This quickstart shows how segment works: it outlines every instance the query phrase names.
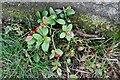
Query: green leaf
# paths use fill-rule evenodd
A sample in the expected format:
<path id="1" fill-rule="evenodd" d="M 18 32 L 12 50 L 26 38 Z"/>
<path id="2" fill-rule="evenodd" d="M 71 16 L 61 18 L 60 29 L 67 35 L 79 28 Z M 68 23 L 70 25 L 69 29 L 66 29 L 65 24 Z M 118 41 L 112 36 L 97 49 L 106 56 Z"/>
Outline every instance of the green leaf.
<path id="1" fill-rule="evenodd" d="M 75 14 L 75 11 L 72 9 L 67 9 L 67 15 L 69 16 Z"/>
<path id="2" fill-rule="evenodd" d="M 27 45 L 28 49 L 32 49 L 32 45 L 28 45 L 30 44 Z"/>
<path id="3" fill-rule="evenodd" d="M 47 16 L 48 15 L 48 11 L 45 10 L 42 12 L 42 16 Z"/>
<path id="4" fill-rule="evenodd" d="M 66 31 L 67 26 L 65 25 L 63 25 L 62 28 L 63 31 Z"/>
<path id="5" fill-rule="evenodd" d="M 52 19 L 47 19 L 47 23 L 51 25 L 55 25 L 57 23 Z"/>
<path id="6" fill-rule="evenodd" d="M 74 79 L 79 77 L 73 74 L 71 74 L 70 77 L 70 78 Z"/>
<path id="7" fill-rule="evenodd" d="M 54 58 L 55 54 L 55 52 L 51 53 L 53 54 L 50 54 L 49 58 L 50 56 L 50 59 Z"/>
<path id="8" fill-rule="evenodd" d="M 40 61 L 40 57 L 39 54 L 35 53 L 37 54 L 34 54 L 33 58 L 35 62 L 39 62 Z"/>
<path id="9" fill-rule="evenodd" d="M 67 6 L 66 10 L 71 9 L 71 6 Z"/>
<path id="10" fill-rule="evenodd" d="M 55 66 L 59 63 L 56 61 L 51 63 L 53 64 L 51 65 Z"/>
<path id="11" fill-rule="evenodd" d="M 40 19 L 38 19 L 37 22 L 40 23 L 43 21 Z"/>
<path id="12" fill-rule="evenodd" d="M 41 19 L 41 16 L 39 11 L 36 12 L 36 17 L 39 19 Z"/>
<path id="13" fill-rule="evenodd" d="M 41 35 L 37 34 L 33 34 L 33 37 L 37 40 L 41 39 L 43 37 Z"/>
<path id="14" fill-rule="evenodd" d="M 46 27 L 44 28 L 42 28 L 43 36 L 46 36 L 48 33 L 48 28 Z"/>
<path id="15" fill-rule="evenodd" d="M 67 34 L 66 38 L 69 42 L 71 39 L 72 38 L 68 35 Z"/>
<path id="16" fill-rule="evenodd" d="M 71 23 L 71 20 L 69 19 L 66 20 L 68 21 L 66 22 Z"/>
<path id="17" fill-rule="evenodd" d="M 63 51 L 59 49 L 56 49 L 55 52 L 61 56 L 63 55 Z"/>
<path id="18" fill-rule="evenodd" d="M 45 42 L 47 43 L 48 41 L 48 44 L 51 40 L 50 37 L 45 37 Z"/>
<path id="19" fill-rule="evenodd" d="M 59 61 L 57 64 L 60 68 L 61 66 L 60 62 Z"/>
<path id="20" fill-rule="evenodd" d="M 67 60 L 68 65 L 69 64 L 71 63 L 71 59 L 69 57 Z"/>
<path id="21" fill-rule="evenodd" d="M 36 43 L 36 48 L 39 48 L 42 42 L 42 38 L 40 41 L 39 39 Z"/>
<path id="22" fill-rule="evenodd" d="M 47 52 L 49 48 L 49 43 L 44 42 L 42 45 L 42 50 L 45 52 Z"/>
<path id="23" fill-rule="evenodd" d="M 72 29 L 72 24 L 69 24 L 68 27 L 68 28 L 69 33 Z"/>
<path id="24" fill-rule="evenodd" d="M 42 35 L 43 37 L 43 33 L 41 28 L 38 28 L 38 33 Z"/>
<path id="25" fill-rule="evenodd" d="M 62 13 L 59 15 L 61 18 L 64 18 L 65 15 Z"/>
<path id="26" fill-rule="evenodd" d="M 64 19 L 57 19 L 56 22 L 63 25 L 64 24 L 66 23 Z"/>
<path id="27" fill-rule="evenodd" d="M 55 15 L 51 15 L 50 18 L 52 19 L 56 19 L 58 17 Z"/>
<path id="28" fill-rule="evenodd" d="M 97 69 L 95 70 L 96 74 L 101 75 L 102 75 L 102 69 Z"/>
<path id="29" fill-rule="evenodd" d="M 50 15 L 55 15 L 55 13 L 52 7 L 49 8 Z"/>
<path id="30" fill-rule="evenodd" d="M 63 31 L 60 35 L 60 38 L 64 38 L 66 35 L 65 31 L 64 33 Z"/>
<path id="31" fill-rule="evenodd" d="M 36 40 L 34 39 L 31 40 L 26 43 L 29 45 L 30 45 L 34 44 Z"/>
<path id="32" fill-rule="evenodd" d="M 59 9 L 54 10 L 56 11 L 56 14 L 59 14 L 63 12 L 61 11 L 63 10 Z"/>

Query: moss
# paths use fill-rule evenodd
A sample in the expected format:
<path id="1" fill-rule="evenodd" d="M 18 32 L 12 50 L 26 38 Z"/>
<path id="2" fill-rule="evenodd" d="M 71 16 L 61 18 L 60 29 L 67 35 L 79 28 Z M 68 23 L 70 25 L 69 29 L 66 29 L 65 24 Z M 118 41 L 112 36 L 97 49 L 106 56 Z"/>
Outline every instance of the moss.
<path id="1" fill-rule="evenodd" d="M 83 15 L 75 14 L 74 16 L 70 17 L 72 21 L 72 24 L 82 31 L 88 33 L 98 34 L 104 36 L 105 37 L 109 37 L 113 36 L 113 32 L 114 34 L 120 31 L 117 30 L 119 30 L 117 24 L 116 26 L 115 22 L 113 22 L 102 17 L 89 14 L 87 15 Z"/>
<path id="2" fill-rule="evenodd" d="M 21 19 L 26 17 L 27 16 L 32 15 L 26 12 L 20 11 L 15 9 L 9 8 L 4 8 L 3 11 L 4 15 L 3 13 L 3 17 L 8 17 L 9 16 L 13 18 L 14 19 Z"/>

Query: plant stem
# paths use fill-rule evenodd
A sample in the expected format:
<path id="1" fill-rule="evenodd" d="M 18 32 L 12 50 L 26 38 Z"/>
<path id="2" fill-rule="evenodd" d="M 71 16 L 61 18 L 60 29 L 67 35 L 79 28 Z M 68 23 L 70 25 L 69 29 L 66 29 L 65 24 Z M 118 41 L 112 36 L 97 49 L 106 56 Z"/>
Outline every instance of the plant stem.
<path id="1" fill-rule="evenodd" d="M 54 42 L 54 34 L 55 30 L 52 35 L 52 41 L 54 49 L 56 50 L 56 48 Z"/>

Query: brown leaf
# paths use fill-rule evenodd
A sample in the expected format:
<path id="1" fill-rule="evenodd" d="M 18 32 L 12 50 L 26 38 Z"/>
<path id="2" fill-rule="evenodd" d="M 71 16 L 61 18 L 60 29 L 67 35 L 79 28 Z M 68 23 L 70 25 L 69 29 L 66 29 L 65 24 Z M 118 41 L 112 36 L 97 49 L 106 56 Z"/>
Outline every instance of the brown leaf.
<path id="1" fill-rule="evenodd" d="M 30 41 L 33 37 L 34 36 L 27 36 L 25 40 L 26 42 Z"/>

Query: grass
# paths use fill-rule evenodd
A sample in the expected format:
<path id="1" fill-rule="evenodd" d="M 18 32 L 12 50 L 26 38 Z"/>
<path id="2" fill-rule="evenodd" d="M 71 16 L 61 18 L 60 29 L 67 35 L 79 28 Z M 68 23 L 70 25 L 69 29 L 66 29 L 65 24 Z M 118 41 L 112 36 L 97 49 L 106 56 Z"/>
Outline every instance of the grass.
<path id="1" fill-rule="evenodd" d="M 28 53 L 30 56 L 31 57 L 27 57 L 25 53 L 25 49 L 26 49 L 24 40 L 25 38 L 25 36 L 20 37 L 16 37 L 12 38 L 11 36 L 2 34 L 2 55 L 3 66 L 2 73 L 2 77 L 7 78 L 11 78 L 15 77 L 22 78 L 37 78 L 40 76 L 44 77 L 45 78 L 58 77 L 58 75 L 52 71 L 51 61 L 48 60 L 48 56 L 42 57 L 45 55 L 42 55 L 40 51 L 33 50 L 32 52 L 28 52 Z M 78 39 L 74 42 L 70 43 L 71 45 L 71 47 L 68 48 L 71 50 L 73 50 L 74 49 L 76 54 L 75 55 L 74 57 L 70 58 L 73 61 L 68 66 L 72 74 L 81 75 L 81 74 L 83 75 L 82 77 L 86 76 L 87 77 L 85 73 L 83 72 L 89 72 L 89 75 L 103 77 L 103 76 L 106 77 L 110 74 L 109 73 L 108 69 L 110 66 L 113 70 L 115 68 L 114 64 L 110 61 L 110 58 L 109 53 L 106 52 L 108 48 L 116 43 L 114 40 L 110 41 L 111 44 L 105 43 L 103 43 L 107 41 L 106 40 L 102 40 L 100 43 L 100 40 L 98 41 L 89 41 L 89 38 L 86 42 L 86 40 L 80 41 L 83 39 Z M 40 56 L 40 60 L 38 63 L 34 62 L 33 57 L 34 55 L 31 54 L 38 53 L 42 56 Z M 75 47 L 80 45 L 84 45 L 87 51 L 81 51 L 83 52 L 76 51 L 77 49 L 77 47 Z M 61 65 L 64 65 L 64 62 L 65 62 L 68 57 L 63 56 L 63 57 L 60 61 Z M 89 48 L 91 48 L 91 47 L 97 51 L 96 53 L 90 53 L 89 50 L 90 52 Z M 91 56 L 87 58 L 86 58 L 82 64 L 80 64 L 81 62 L 82 57 L 86 57 L 87 56 Z M 81 71 L 79 71 L 79 68 L 80 66 L 86 68 Z M 62 68 L 63 72 L 66 72 L 66 67 L 64 66 Z M 101 46 L 95 43 L 99 42 L 99 43 Z M 91 45 L 87 45 L 90 43 L 92 43 Z M 77 43 L 76 45 L 72 45 L 73 44 L 74 44 Z M 68 52 L 65 49 L 66 53 Z M 62 47 L 64 46 L 59 45 Z M 61 42 L 60 44 L 62 44 Z M 59 47 L 58 45 L 57 47 Z M 66 60 L 64 61 L 62 60 Z M 79 42 L 76 42 L 77 41 Z"/>
<path id="2" fill-rule="evenodd" d="M 41 75 L 37 73 L 40 71 L 46 71 L 46 73 L 48 73 L 47 71 L 49 68 L 47 67 L 48 63 L 46 62 L 40 62 L 36 64 L 37 63 L 33 63 L 33 61 L 29 62 L 30 60 L 30 58 L 25 57 L 23 53 L 25 47 L 23 46 L 24 42 L 24 38 L 19 41 L 20 38 L 17 39 L 17 36 L 16 39 L 13 39 L 12 37 L 12 39 L 8 36 L 6 35 L 2 41 L 2 53 L 3 67 L 3 71 L 2 76 L 4 76 L 4 78 L 10 77 L 8 78 L 17 77 L 24 78 L 28 77 L 33 78 L 37 77 L 37 75 Z M 28 65 L 29 64 L 31 65 Z"/>

